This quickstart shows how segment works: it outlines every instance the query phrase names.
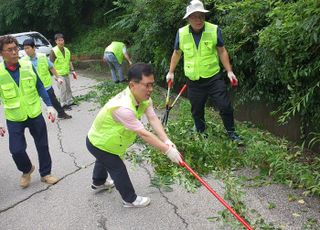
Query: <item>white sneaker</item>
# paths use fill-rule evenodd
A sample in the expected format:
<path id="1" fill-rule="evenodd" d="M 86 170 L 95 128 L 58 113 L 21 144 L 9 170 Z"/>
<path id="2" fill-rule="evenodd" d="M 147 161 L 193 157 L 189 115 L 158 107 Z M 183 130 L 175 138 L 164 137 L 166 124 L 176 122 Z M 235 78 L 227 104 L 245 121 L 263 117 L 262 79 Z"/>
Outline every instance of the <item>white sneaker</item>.
<path id="1" fill-rule="evenodd" d="M 92 189 L 97 193 L 104 190 L 107 190 L 114 187 L 114 181 L 112 180 L 107 180 L 105 183 L 105 184 L 97 186 L 93 184 L 91 186 Z"/>
<path id="2" fill-rule="evenodd" d="M 127 208 L 136 208 L 145 207 L 149 205 L 151 200 L 149 197 L 147 197 L 137 196 L 136 200 L 132 203 L 130 203 L 123 201 L 123 206 Z"/>

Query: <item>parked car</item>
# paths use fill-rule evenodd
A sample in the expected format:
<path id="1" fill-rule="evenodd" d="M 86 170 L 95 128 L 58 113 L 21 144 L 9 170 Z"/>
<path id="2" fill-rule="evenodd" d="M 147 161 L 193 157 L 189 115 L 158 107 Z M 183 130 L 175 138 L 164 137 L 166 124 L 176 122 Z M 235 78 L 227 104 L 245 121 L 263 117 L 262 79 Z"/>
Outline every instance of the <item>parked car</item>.
<path id="1" fill-rule="evenodd" d="M 19 56 L 20 58 L 26 55 L 26 54 L 23 48 L 23 44 L 24 40 L 29 39 L 33 39 L 35 43 L 37 52 L 44 53 L 45 53 L 48 57 L 51 51 L 52 47 L 52 46 L 48 40 L 40 33 L 38 32 L 33 31 L 31 32 L 25 32 L 21 33 L 11 34 L 10 35 L 15 37 L 17 39 L 19 46 Z M 2 57 L 0 55 L 0 62 L 2 61 Z"/>

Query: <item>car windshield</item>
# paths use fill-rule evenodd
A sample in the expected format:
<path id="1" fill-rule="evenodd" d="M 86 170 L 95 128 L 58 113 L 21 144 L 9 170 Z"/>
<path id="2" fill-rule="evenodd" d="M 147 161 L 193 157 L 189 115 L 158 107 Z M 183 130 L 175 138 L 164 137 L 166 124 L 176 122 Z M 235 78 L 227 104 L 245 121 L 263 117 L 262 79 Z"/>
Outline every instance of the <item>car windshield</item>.
<path id="1" fill-rule="evenodd" d="M 21 49 L 23 49 L 23 44 L 24 40 L 32 38 L 34 40 L 36 47 L 43 46 L 48 46 L 49 44 L 49 42 L 44 38 L 38 34 L 34 33 L 36 34 L 31 34 L 16 36 L 17 41 L 18 40 L 20 50 Z"/>

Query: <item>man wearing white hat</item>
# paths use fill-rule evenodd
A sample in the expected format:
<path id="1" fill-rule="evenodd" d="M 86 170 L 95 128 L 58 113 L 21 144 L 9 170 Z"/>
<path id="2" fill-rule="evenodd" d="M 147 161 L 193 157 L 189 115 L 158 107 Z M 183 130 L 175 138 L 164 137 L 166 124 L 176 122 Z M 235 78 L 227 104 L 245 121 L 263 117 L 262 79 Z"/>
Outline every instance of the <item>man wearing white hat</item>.
<path id="1" fill-rule="evenodd" d="M 208 96 L 211 97 L 214 104 L 219 110 L 225 128 L 230 139 L 241 144 L 241 139 L 235 131 L 234 125 L 233 108 L 227 93 L 227 88 L 220 69 L 219 60 L 221 61 L 227 73 L 228 78 L 233 85 L 237 85 L 238 80 L 232 70 L 227 50 L 224 46 L 221 30 L 218 26 L 205 21 L 205 13 L 210 11 L 205 10 L 202 2 L 198 0 L 193 0 L 187 7 L 186 13 L 183 19 L 187 19 L 188 24 L 178 30 L 175 41 L 174 50 L 171 59 L 170 68 L 166 77 L 167 81 L 174 80 L 174 71 L 183 52 L 184 62 L 184 71 L 185 75 L 188 79 L 188 97 L 192 106 L 191 110 L 195 125 L 197 131 L 201 133 L 205 132 L 205 121 L 204 112 L 205 106 Z"/>

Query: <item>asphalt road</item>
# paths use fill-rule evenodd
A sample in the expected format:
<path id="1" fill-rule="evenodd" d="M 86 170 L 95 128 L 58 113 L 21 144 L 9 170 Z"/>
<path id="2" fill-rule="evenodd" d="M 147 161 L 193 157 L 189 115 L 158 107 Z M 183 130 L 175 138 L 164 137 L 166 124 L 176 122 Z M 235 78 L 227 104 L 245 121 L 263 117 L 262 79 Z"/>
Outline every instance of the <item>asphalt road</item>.
<path id="1" fill-rule="evenodd" d="M 128 170 L 137 194 L 150 196 L 152 200 L 149 207 L 136 209 L 129 209 L 122 207 L 120 194 L 114 189 L 96 194 L 90 189 L 94 158 L 87 150 L 85 144 L 85 138 L 98 110 L 97 105 L 89 102 L 81 102 L 81 104 L 73 107 L 72 111 L 67 111 L 74 117 L 69 120 L 59 120 L 54 123 L 47 122 L 50 150 L 53 162 L 53 168 L 52 173 L 61 180 L 55 185 L 49 186 L 41 182 L 38 172 L 38 162 L 34 144 L 28 130 L 26 132 L 28 146 L 27 151 L 36 167 L 30 186 L 24 190 L 19 187 L 19 179 L 21 174 L 16 168 L 8 149 L 8 135 L 0 139 L 0 229 L 10 230 L 19 229 L 29 230 L 40 229 L 66 229 L 71 230 L 81 229 L 136 230 L 167 229 L 188 229 L 192 230 L 221 229 L 232 229 L 227 225 L 222 223 L 209 221 L 208 218 L 218 216 L 217 212 L 223 210 L 223 206 L 202 186 L 196 193 L 188 193 L 182 186 L 174 185 L 172 192 L 166 192 L 150 186 L 150 180 L 153 174 L 153 168 L 146 163 L 134 166 L 126 160 Z M 293 194 L 300 197 L 302 191 L 290 189 L 284 186 L 276 185 L 254 188 L 247 188 L 245 199 L 247 207 L 257 210 L 266 222 L 272 222 L 283 229 L 304 229 L 303 225 L 309 218 L 320 220 L 319 198 L 304 198 L 303 205 L 297 201 L 289 202 L 288 195 Z M 84 94 L 98 83 L 85 72 L 79 72 L 78 80 L 72 80 L 71 84 L 74 96 Z M 222 197 L 224 190 L 223 182 L 210 177 L 205 179 Z M 243 170 L 238 173 L 251 175 L 253 171 Z M 2 106 L 0 108 L 0 121 L 4 122 Z M 269 209 L 267 204 L 274 203 L 276 208 Z"/>

